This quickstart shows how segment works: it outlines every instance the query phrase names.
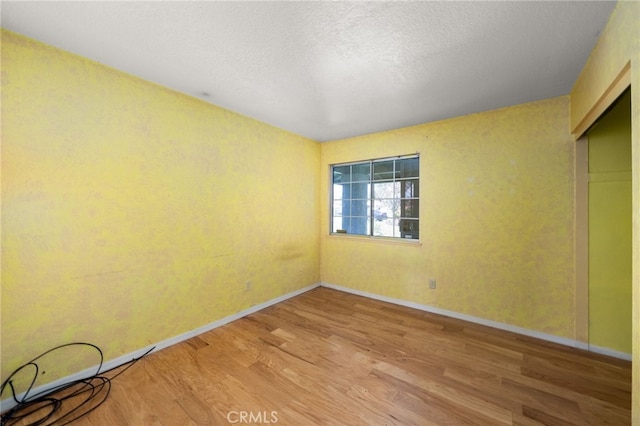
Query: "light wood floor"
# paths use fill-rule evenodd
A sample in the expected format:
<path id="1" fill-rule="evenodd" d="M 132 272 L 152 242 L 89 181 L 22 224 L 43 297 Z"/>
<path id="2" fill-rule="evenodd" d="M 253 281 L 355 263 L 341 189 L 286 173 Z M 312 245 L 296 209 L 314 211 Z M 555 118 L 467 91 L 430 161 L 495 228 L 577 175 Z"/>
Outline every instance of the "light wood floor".
<path id="1" fill-rule="evenodd" d="M 334 425 L 460 425 L 465 424 L 500 425 L 630 425 L 631 385 L 631 363 L 613 359 L 490 328 L 323 288 L 311 291 L 179 344 L 149 355 L 113 381 L 108 401 L 78 423 L 98 425 L 162 425 L 225 424 Z"/>

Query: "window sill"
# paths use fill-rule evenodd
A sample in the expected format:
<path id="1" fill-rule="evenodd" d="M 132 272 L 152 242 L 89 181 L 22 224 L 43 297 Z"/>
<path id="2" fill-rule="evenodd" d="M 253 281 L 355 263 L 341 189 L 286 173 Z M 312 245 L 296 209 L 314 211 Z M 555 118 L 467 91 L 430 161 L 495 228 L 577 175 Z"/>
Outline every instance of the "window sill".
<path id="1" fill-rule="evenodd" d="M 408 239 L 388 237 L 374 237 L 362 235 L 336 233 L 325 235 L 325 238 L 339 240 L 368 243 L 405 246 L 416 247 L 421 247 L 423 243 L 418 239 Z"/>

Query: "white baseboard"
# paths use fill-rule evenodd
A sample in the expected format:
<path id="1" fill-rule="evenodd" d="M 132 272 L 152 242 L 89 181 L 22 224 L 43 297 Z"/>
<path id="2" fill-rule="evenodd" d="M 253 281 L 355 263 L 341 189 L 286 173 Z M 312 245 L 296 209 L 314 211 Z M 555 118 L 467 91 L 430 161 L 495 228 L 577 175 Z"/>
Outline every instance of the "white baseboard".
<path id="1" fill-rule="evenodd" d="M 574 340 L 522 328 L 502 323 L 408 301 L 392 298 L 328 283 L 323 282 L 314 284 L 270 300 L 190 331 L 146 347 L 103 363 L 101 371 L 106 371 L 112 369 L 139 357 L 153 348 L 153 352 L 163 349 L 224 325 L 241 318 L 321 286 L 373 299 L 432 313 L 438 314 L 532 337 L 621 359 L 631 361 L 632 355 L 630 354 L 596 346 Z M 96 373 L 97 365 L 79 372 L 35 388 L 30 392 L 30 396 L 44 394 L 57 387 L 69 382 L 90 377 Z M 11 397 L 0 401 L 0 413 L 12 408 L 17 404 Z M 18 400 L 24 397 L 24 392 L 17 395 Z"/>
<path id="2" fill-rule="evenodd" d="M 152 353 L 184 341 L 201 334 L 214 329 L 251 314 L 311 290 L 320 286 L 320 283 L 316 283 L 303 288 L 272 299 L 206 325 L 146 347 L 103 363 L 101 371 L 106 371 L 112 369 L 137 358 L 149 351 L 153 347 Z M 98 366 L 92 367 L 40 386 L 31 390 L 29 397 L 40 394 L 44 395 L 49 392 L 66 383 L 87 378 L 96 374 Z M 3 412 L 16 406 L 17 404 L 12 397 L 0 401 L 0 412 Z M 19 401 L 24 397 L 25 392 L 15 395 Z"/>
<path id="3" fill-rule="evenodd" d="M 423 311 L 442 315 L 506 331 L 555 343 L 621 359 L 631 361 L 632 354 L 617 351 L 588 344 L 588 343 L 523 328 L 456 312 L 408 301 L 392 298 L 337 285 L 323 282 L 322 281 L 321 286 L 369 298 L 398 305 Z"/>
<path id="4" fill-rule="evenodd" d="M 311 290 L 320 286 L 320 283 L 316 283 L 303 288 L 286 294 L 254 306 L 229 316 L 190 331 L 163 341 L 151 346 L 155 346 L 154 352 L 155 351 L 168 347 L 227 324 L 231 322 L 271 306 Z"/>
<path id="5" fill-rule="evenodd" d="M 588 345 L 588 351 L 595 353 L 612 357 L 617 358 L 628 361 L 632 361 L 632 354 L 598 346 L 594 345 Z"/>

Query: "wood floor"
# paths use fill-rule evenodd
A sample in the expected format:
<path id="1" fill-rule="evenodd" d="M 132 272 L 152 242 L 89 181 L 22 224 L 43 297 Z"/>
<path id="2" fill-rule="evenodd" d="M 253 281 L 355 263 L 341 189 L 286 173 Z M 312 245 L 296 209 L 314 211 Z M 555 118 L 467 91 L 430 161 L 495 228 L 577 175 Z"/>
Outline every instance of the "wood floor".
<path id="1" fill-rule="evenodd" d="M 283 425 L 541 425 L 630 425 L 631 387 L 631 363 L 613 359 L 490 328 L 324 288 L 318 288 L 311 291 L 174 346 L 151 354 L 114 380 L 109 398 L 102 406 L 80 420 L 77 424 L 116 425 L 276 424 Z"/>

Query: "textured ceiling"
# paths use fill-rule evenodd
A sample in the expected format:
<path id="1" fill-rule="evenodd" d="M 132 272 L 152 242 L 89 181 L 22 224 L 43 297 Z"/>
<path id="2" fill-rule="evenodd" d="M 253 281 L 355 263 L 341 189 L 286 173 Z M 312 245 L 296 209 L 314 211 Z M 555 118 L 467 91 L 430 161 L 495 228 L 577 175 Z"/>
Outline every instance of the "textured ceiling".
<path id="1" fill-rule="evenodd" d="M 575 1 L 571 2 L 334 2 L 18 2 L 2 1 L 2 27 L 265 122 L 318 141 L 326 141 L 402 127 L 568 94 L 616 3 L 610 2 Z"/>

